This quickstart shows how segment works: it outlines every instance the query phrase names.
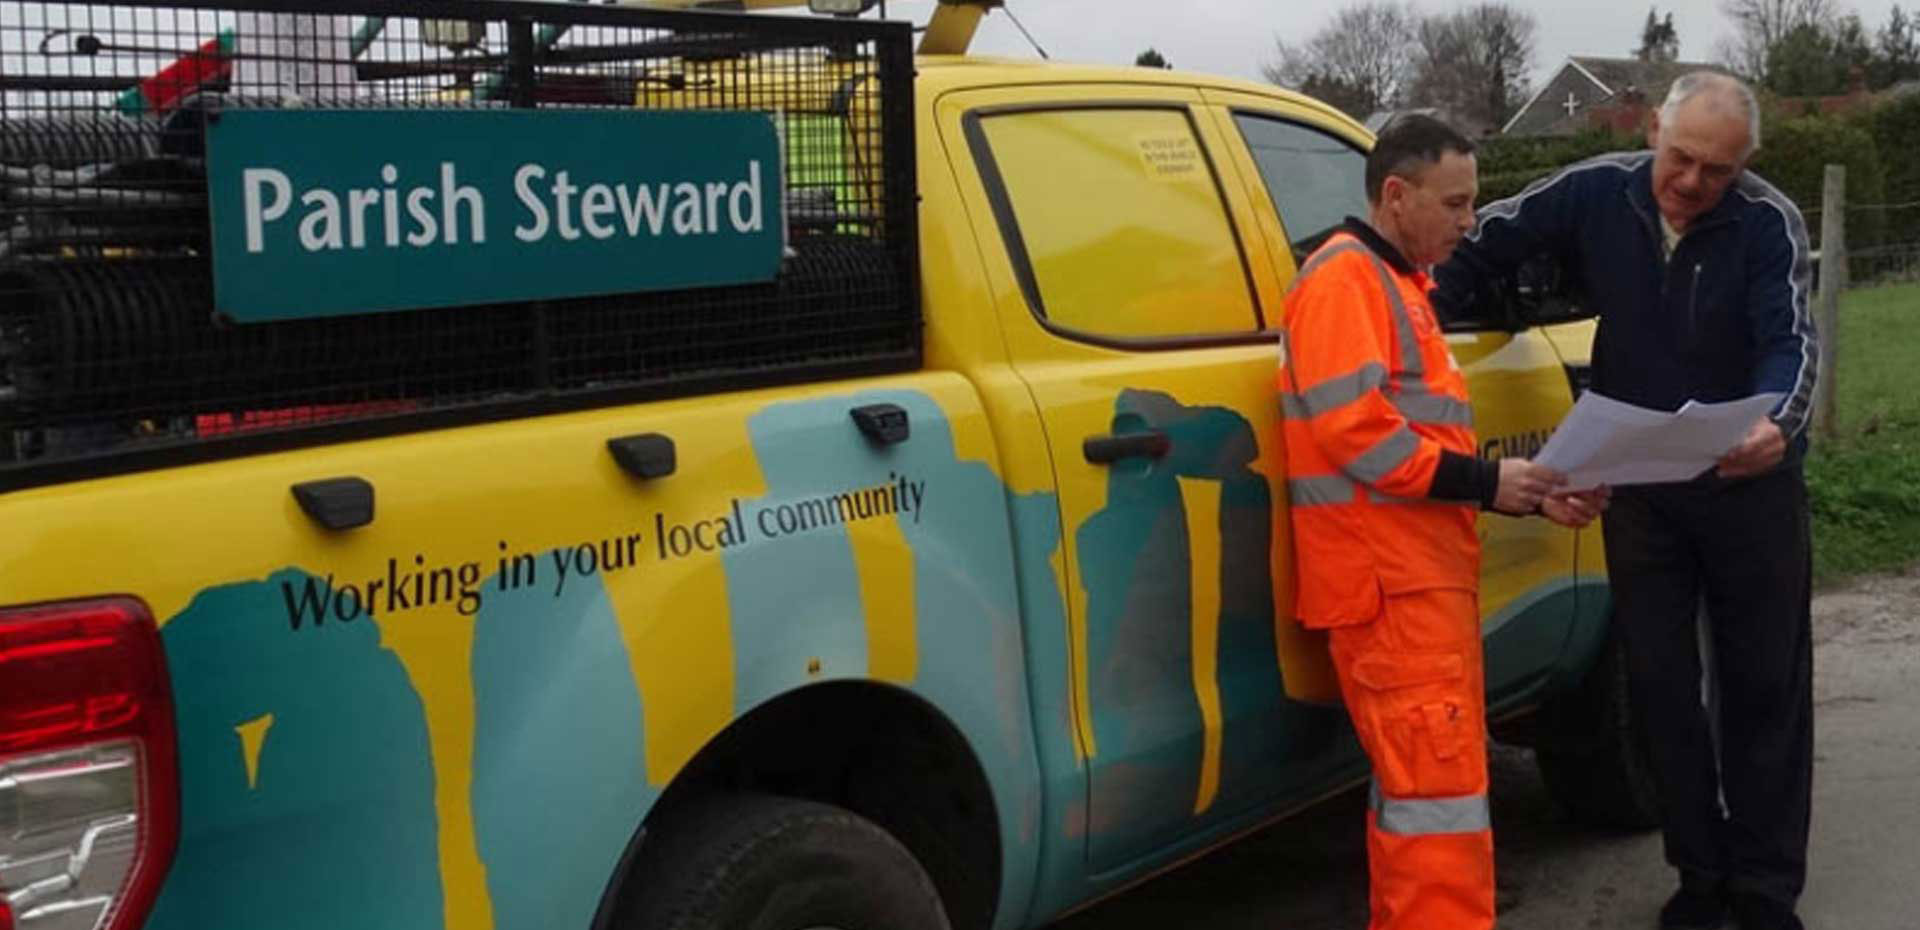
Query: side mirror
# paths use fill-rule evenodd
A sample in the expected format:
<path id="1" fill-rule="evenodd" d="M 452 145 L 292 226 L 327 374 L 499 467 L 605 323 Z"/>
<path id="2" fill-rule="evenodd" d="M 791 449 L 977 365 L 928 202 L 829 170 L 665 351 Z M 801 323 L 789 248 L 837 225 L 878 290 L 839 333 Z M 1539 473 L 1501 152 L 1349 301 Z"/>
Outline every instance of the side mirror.
<path id="1" fill-rule="evenodd" d="M 879 0 L 808 0 L 808 8 L 813 14 L 841 16 L 858 16 L 873 8 Z"/>

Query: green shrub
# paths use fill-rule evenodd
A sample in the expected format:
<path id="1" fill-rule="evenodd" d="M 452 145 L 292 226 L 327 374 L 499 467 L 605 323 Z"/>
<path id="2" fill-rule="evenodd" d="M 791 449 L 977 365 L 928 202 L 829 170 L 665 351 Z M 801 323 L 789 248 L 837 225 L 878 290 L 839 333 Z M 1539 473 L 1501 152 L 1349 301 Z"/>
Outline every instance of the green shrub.
<path id="1" fill-rule="evenodd" d="M 1476 207 L 1483 206 L 1517 194 L 1536 179 L 1545 177 L 1558 169 L 1554 167 L 1536 167 L 1493 173 L 1481 172 L 1479 179 L 1479 195 Z"/>
<path id="2" fill-rule="evenodd" d="M 1620 137 L 1601 130 L 1592 130 L 1571 136 L 1500 136 L 1480 141 L 1476 155 L 1479 169 L 1483 175 L 1502 174 L 1524 170 L 1551 169 L 1570 164 L 1601 153 L 1643 147 L 1643 140 L 1638 137 Z"/>
<path id="3" fill-rule="evenodd" d="M 1808 215 L 1808 227 L 1817 248 L 1821 223 L 1815 212 L 1822 208 L 1825 166 L 1830 162 L 1847 166 L 1847 199 L 1852 204 L 1884 204 L 1885 175 L 1873 136 L 1859 126 L 1837 117 L 1800 117 L 1764 127 L 1763 145 L 1750 167 L 1782 191 Z M 1848 244 L 1859 249 L 1884 242 L 1885 214 L 1879 210 L 1850 211 L 1847 223 Z"/>
<path id="4" fill-rule="evenodd" d="M 1871 112 L 1867 124 L 1878 150 L 1884 158 L 1885 177 L 1884 198 L 1890 203 L 1908 203 L 1920 201 L 1920 158 L 1912 157 L 1920 151 L 1920 94 L 1908 94 L 1882 105 Z M 1920 239 L 1920 210 L 1910 208 L 1889 212 L 1886 217 L 1886 238 L 1892 242 L 1912 242 Z"/>
<path id="5" fill-rule="evenodd" d="M 1562 168 L 1598 154 L 1643 148 L 1645 141 L 1636 136 L 1618 136 L 1602 130 L 1593 130 L 1572 136 L 1502 136 L 1482 141 L 1478 146 L 1477 159 L 1480 176 L 1480 194 L 1477 206 L 1482 206 L 1518 193 L 1529 184 Z"/>

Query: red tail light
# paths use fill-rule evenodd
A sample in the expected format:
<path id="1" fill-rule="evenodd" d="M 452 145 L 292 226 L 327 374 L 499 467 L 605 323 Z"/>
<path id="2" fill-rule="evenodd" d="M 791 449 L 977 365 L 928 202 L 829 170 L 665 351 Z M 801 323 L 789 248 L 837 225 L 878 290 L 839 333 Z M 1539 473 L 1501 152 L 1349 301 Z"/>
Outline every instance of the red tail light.
<path id="1" fill-rule="evenodd" d="M 133 599 L 115 598 L 0 609 L 0 930 L 82 926 L 116 930 L 137 927 L 148 915 L 177 844 L 179 799 L 174 722 L 163 651 L 157 629 L 144 605 Z"/>

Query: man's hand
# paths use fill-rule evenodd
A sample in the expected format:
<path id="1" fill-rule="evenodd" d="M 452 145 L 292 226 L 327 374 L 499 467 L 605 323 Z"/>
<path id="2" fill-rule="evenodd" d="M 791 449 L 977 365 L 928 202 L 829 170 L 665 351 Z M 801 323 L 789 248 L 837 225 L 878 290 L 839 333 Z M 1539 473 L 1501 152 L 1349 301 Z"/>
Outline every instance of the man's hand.
<path id="1" fill-rule="evenodd" d="M 1541 511 L 1551 522 L 1578 530 L 1588 525 L 1606 509 L 1610 503 L 1611 489 L 1604 485 L 1588 491 L 1549 494 L 1541 503 Z"/>
<path id="2" fill-rule="evenodd" d="M 1566 476 L 1552 469 L 1537 465 L 1524 458 L 1504 458 L 1499 463 L 1499 481 L 1493 509 L 1512 515 L 1523 515 L 1532 513 L 1552 491 L 1566 484 Z"/>
<path id="3" fill-rule="evenodd" d="M 1741 442 L 1719 460 L 1717 472 L 1723 478 L 1739 478 L 1759 474 L 1777 465 L 1784 457 L 1786 442 L 1780 427 L 1770 418 L 1762 417 L 1750 430 Z"/>

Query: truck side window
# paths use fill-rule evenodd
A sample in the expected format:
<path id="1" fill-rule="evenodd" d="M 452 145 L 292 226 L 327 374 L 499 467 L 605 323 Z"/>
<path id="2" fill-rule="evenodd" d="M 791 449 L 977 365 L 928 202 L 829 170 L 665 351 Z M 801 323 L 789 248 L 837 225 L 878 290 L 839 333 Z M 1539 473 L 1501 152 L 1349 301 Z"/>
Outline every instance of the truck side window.
<path id="1" fill-rule="evenodd" d="M 1347 215 L 1366 216 L 1364 180 L 1365 155 L 1351 144 L 1325 132 L 1273 118 L 1240 113 L 1235 118 L 1286 230 L 1296 262 L 1302 262 Z"/>
<path id="2" fill-rule="evenodd" d="M 987 145 L 983 163 L 1009 245 L 1036 313 L 1054 328 L 1076 335 L 1138 342 L 1256 332 L 1260 327 L 1248 273 L 1211 164 L 1183 109 L 1098 109 L 1005 112 L 980 118 L 975 141 Z"/>

